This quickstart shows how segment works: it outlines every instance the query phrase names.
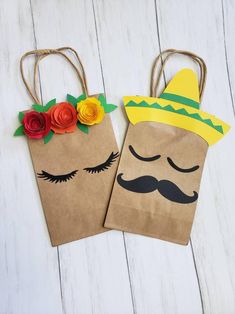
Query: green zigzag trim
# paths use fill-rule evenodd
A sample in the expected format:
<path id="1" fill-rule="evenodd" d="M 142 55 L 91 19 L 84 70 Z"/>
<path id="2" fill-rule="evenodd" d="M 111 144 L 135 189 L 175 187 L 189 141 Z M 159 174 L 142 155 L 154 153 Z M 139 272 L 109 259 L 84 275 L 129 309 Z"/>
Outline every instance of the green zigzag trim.
<path id="1" fill-rule="evenodd" d="M 197 113 L 190 114 L 184 108 L 176 110 L 170 105 L 162 106 L 157 103 L 154 103 L 150 105 L 144 101 L 141 101 L 139 104 L 131 100 L 131 101 L 128 102 L 127 107 L 142 107 L 159 109 L 171 112 L 176 113 L 187 116 L 194 119 L 198 120 L 210 126 L 215 129 L 219 132 L 223 134 L 224 134 L 223 129 L 221 125 L 214 125 L 211 119 L 204 119 Z"/>

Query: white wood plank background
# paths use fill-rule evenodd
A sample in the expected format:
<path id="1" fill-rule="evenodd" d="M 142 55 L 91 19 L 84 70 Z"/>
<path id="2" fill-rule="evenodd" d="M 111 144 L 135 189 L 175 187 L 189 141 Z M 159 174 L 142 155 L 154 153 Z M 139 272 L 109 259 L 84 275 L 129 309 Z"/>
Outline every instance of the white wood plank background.
<path id="1" fill-rule="evenodd" d="M 235 196 L 234 189 L 235 167 L 234 133 L 235 65 L 235 2 L 231 0 L 166 0 L 52 0 L 0 0 L 0 95 L 1 103 L 0 118 L 0 310 L 0 314 L 144 314 L 167 313 L 189 314 L 194 313 L 235 314 Z M 51 247 L 25 138 L 13 138 L 12 134 L 17 124 L 17 112 L 30 106 L 31 101 L 26 93 L 19 74 L 19 58 L 25 51 L 37 48 L 54 48 L 67 45 L 72 46 L 79 52 L 86 70 L 90 93 L 105 92 L 109 101 L 119 104 L 119 108 L 111 116 L 118 144 L 121 149 L 127 125 L 120 98 L 128 94 L 149 95 L 150 70 L 154 57 L 165 48 L 176 48 L 194 51 L 205 59 L 208 67 L 208 80 L 202 105 L 203 109 L 220 117 L 232 125 L 232 130 L 223 140 L 209 150 L 205 166 L 197 211 L 190 244 L 186 247 L 132 234 L 112 231 L 55 248 Z M 53 98 L 63 99 L 66 93 L 78 94 L 81 90 L 74 74 L 69 67 L 61 58 L 53 56 L 44 61 L 40 67 L 41 88 L 44 101 Z M 167 80 L 178 68 L 190 64 L 180 57 L 170 62 L 165 72 Z M 28 63 L 28 72 L 32 64 Z"/>

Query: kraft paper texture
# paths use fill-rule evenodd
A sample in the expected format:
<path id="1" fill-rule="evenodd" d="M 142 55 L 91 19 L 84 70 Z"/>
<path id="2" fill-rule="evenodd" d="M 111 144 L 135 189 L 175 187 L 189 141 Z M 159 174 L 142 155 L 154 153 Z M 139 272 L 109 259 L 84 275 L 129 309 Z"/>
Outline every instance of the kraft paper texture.
<path id="1" fill-rule="evenodd" d="M 89 127 L 89 134 L 85 134 L 78 129 L 73 133 L 58 135 L 54 135 L 52 139 L 48 144 L 44 144 L 42 140 L 28 140 L 29 147 L 37 180 L 42 203 L 51 240 L 53 246 L 79 239 L 100 233 L 108 230 L 103 225 L 118 163 L 118 159 L 107 169 L 98 173 L 89 173 L 82 169 L 92 167 L 105 162 L 112 152 L 117 154 L 118 150 L 111 123 L 110 117 L 106 114 L 104 119 L 101 124 Z M 37 173 L 41 173 L 42 169 L 52 174 L 66 174 L 78 169 L 78 171 L 75 176 L 67 182 L 56 183 L 47 181 L 42 178 L 37 178 Z"/>
<path id="2" fill-rule="evenodd" d="M 151 176 L 159 180 L 168 180 L 175 184 L 184 193 L 189 196 L 194 195 L 193 191 L 199 193 L 200 182 L 205 158 L 207 153 L 208 145 L 206 141 L 196 134 L 183 129 L 156 122 L 141 122 L 134 126 L 130 124 L 128 130 L 118 168 L 114 186 L 105 222 L 105 227 L 140 234 L 157 238 L 181 244 L 187 244 L 189 240 L 197 202 L 197 200 L 187 204 L 184 204 L 173 201 L 162 195 L 157 189 L 148 193 L 141 193 L 128 190 L 119 184 L 117 180 L 118 175 L 122 174 L 122 179 L 129 181 L 144 176 Z M 130 150 L 130 145 L 133 147 L 136 153 L 143 157 L 151 157 L 159 154 L 161 158 L 151 161 L 144 161 L 140 160 L 133 155 Z M 166 158 L 170 158 L 179 167 L 183 169 L 189 169 L 197 165 L 199 167 L 196 171 L 188 172 L 180 172 L 171 166 Z"/>

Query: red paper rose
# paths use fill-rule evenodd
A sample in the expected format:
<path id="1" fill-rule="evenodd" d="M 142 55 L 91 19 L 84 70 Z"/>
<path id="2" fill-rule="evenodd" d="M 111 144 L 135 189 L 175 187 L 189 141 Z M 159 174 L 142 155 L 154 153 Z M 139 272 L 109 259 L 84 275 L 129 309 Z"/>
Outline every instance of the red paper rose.
<path id="1" fill-rule="evenodd" d="M 24 132 L 29 138 L 36 139 L 40 139 L 47 135 L 49 133 L 51 125 L 50 117 L 47 113 L 32 111 L 25 113 L 22 123 L 24 128 Z"/>
<path id="2" fill-rule="evenodd" d="M 48 112 L 50 114 L 51 120 L 51 128 L 55 133 L 60 134 L 67 132 L 72 132 L 75 130 L 77 121 L 77 114 L 75 108 L 70 103 L 66 102 L 62 102 L 50 108 Z"/>

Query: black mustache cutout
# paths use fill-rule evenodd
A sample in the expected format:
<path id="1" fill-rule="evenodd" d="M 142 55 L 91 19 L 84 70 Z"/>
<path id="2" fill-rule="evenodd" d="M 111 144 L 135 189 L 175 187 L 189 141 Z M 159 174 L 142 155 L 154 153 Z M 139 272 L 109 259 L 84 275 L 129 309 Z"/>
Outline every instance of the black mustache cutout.
<path id="1" fill-rule="evenodd" d="M 193 196 L 189 196 L 184 193 L 177 185 L 172 182 L 168 180 L 162 180 L 158 181 L 155 177 L 151 176 L 142 176 L 132 180 L 124 180 L 122 177 L 124 173 L 120 173 L 117 177 L 117 181 L 119 185 L 131 192 L 144 193 L 149 193 L 158 190 L 161 195 L 169 200 L 173 202 L 184 204 L 192 203 L 197 200 L 198 196 L 197 192 L 193 191 Z"/>

